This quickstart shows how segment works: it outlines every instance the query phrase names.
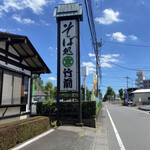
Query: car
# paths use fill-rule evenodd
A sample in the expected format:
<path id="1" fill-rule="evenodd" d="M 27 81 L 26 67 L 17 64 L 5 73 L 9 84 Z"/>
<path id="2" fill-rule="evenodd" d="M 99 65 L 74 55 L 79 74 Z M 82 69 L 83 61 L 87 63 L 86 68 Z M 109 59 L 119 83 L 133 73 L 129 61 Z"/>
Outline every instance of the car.
<path id="1" fill-rule="evenodd" d="M 132 101 L 128 101 L 128 105 L 132 105 L 133 102 Z"/>

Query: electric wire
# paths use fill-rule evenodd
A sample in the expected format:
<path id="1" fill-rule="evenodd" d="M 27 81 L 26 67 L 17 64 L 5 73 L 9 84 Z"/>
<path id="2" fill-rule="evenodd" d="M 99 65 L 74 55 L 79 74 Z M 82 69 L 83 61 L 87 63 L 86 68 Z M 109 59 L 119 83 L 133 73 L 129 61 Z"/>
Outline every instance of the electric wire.
<path id="1" fill-rule="evenodd" d="M 143 68 L 144 69 L 140 68 L 141 69 L 134 68 L 130 68 L 123 66 L 117 64 L 112 62 L 113 61 L 110 61 L 104 57 L 102 56 L 100 57 L 114 65 L 119 67 L 122 68 L 129 70 L 140 71 L 138 70 L 146 71 L 150 71 L 150 70 L 146 70 Z"/>
<path id="2" fill-rule="evenodd" d="M 104 44 L 107 43 L 116 44 L 128 46 L 141 47 L 150 48 L 150 45 L 139 45 L 133 44 L 123 43 L 115 42 L 104 40 L 103 39 Z"/>

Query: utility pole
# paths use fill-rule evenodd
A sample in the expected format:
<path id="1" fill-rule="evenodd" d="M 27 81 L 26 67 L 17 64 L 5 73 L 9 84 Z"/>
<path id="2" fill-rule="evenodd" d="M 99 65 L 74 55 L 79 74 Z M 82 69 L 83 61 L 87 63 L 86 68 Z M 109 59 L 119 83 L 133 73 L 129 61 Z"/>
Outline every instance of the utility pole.
<path id="1" fill-rule="evenodd" d="M 128 79 L 127 80 L 127 90 L 128 88 L 128 81 L 129 77 L 128 76 L 124 78 Z"/>
<path id="2" fill-rule="evenodd" d="M 102 46 L 101 42 L 97 42 L 95 43 L 96 47 L 95 53 L 96 59 L 96 68 L 97 82 L 97 89 L 96 96 L 99 97 L 98 90 L 99 92 L 99 82 L 98 81 L 100 80 L 98 80 L 101 75 L 100 74 L 100 68 L 99 70 L 100 66 L 99 61 L 100 61 L 100 57 L 98 47 L 101 47 Z"/>
<path id="3" fill-rule="evenodd" d="M 86 97 L 86 76 L 90 75 L 89 74 L 89 71 L 88 66 L 84 66 L 83 68 L 82 66 L 82 76 L 84 77 L 83 80 L 84 93 L 85 97 L 85 102 L 87 100 Z"/>
<path id="4" fill-rule="evenodd" d="M 97 97 L 99 97 L 98 94 L 98 44 L 96 42 L 96 53 L 95 51 L 96 55 L 96 69 L 97 81 L 97 92 L 96 93 Z"/>
<path id="5" fill-rule="evenodd" d="M 131 79 L 128 77 L 129 76 L 125 77 L 127 81 L 127 102 L 128 100 L 128 79 Z"/>
<path id="6" fill-rule="evenodd" d="M 84 76 L 84 88 L 85 98 L 85 102 L 86 100 L 86 76 Z"/>
<path id="7" fill-rule="evenodd" d="M 133 78 L 132 80 L 132 102 L 133 100 Z"/>

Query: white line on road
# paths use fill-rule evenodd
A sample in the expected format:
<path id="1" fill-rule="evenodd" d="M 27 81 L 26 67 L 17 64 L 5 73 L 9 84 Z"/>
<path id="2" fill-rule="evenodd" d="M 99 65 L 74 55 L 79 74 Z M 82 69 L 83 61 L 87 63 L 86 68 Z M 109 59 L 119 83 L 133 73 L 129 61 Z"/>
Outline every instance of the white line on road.
<path id="1" fill-rule="evenodd" d="M 121 139 L 116 127 L 115 126 L 115 125 L 108 110 L 106 106 L 106 109 L 110 120 L 113 128 L 114 130 L 114 132 L 116 136 L 117 140 L 119 144 L 120 150 L 126 150 Z"/>
<path id="2" fill-rule="evenodd" d="M 23 148 L 28 145 L 34 142 L 47 135 L 56 130 L 52 129 L 48 131 L 30 140 L 24 143 L 19 146 L 16 147 L 10 150 L 21 150 L 19 149 Z"/>

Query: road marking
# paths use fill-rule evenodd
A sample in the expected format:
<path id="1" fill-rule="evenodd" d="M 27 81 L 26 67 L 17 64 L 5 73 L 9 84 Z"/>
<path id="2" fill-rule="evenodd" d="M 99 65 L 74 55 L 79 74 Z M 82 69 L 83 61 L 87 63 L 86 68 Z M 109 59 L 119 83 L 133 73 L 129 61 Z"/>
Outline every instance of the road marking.
<path id="1" fill-rule="evenodd" d="M 110 120 L 113 128 L 114 130 L 114 132 L 116 136 L 120 149 L 121 150 L 126 150 L 121 139 L 116 127 L 115 126 L 115 125 L 108 110 L 109 109 L 106 109 Z"/>
<path id="2" fill-rule="evenodd" d="M 41 134 L 38 136 L 20 145 L 10 150 L 19 150 L 32 143 L 47 135 L 56 130 L 52 129 L 48 131 L 42 134 Z"/>

